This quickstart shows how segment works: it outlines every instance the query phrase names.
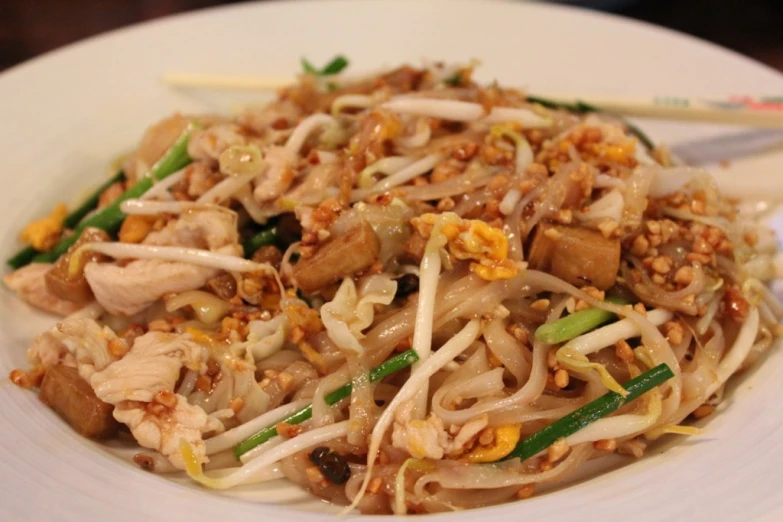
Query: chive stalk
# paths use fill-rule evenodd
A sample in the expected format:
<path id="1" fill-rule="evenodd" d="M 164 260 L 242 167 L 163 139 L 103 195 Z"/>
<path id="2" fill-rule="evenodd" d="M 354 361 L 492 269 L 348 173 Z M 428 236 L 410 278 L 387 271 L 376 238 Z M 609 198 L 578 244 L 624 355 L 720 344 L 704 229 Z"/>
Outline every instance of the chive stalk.
<path id="1" fill-rule="evenodd" d="M 116 183 L 125 179 L 124 172 L 120 171 L 101 185 L 83 202 L 79 206 L 66 216 L 63 222 L 63 226 L 67 229 L 74 228 L 86 215 L 97 207 L 101 194 L 111 186 Z M 7 260 L 7 264 L 13 269 L 17 269 L 30 263 L 41 252 L 29 245 Z"/>
<path id="2" fill-rule="evenodd" d="M 538 327 L 535 332 L 535 338 L 540 342 L 547 344 L 557 344 L 567 341 L 592 330 L 617 317 L 614 313 L 595 308 L 588 309 L 579 311 L 557 320 L 550 323 L 546 323 Z M 626 304 L 626 302 L 620 299 L 610 297 L 605 300 L 617 304 Z"/>
<path id="3" fill-rule="evenodd" d="M 38 262 L 54 262 L 71 247 L 77 241 L 83 230 L 89 227 L 99 228 L 110 233 L 116 232 L 126 216 L 120 209 L 120 204 L 126 200 L 140 197 L 151 188 L 155 182 L 160 181 L 183 168 L 192 161 L 187 152 L 188 141 L 195 125 L 191 122 L 172 146 L 156 164 L 151 170 L 150 175 L 139 180 L 114 201 L 90 217 L 80 222 L 71 235 L 60 240 L 50 252 L 41 253 L 32 260 Z"/>
<path id="4" fill-rule="evenodd" d="M 417 353 L 411 349 L 387 360 L 369 372 L 369 381 L 375 382 L 391 374 L 408 367 L 419 359 Z M 268 426 L 236 446 L 234 453 L 237 458 L 270 439 L 278 435 L 276 425 Z M 333 405 L 350 396 L 352 389 L 352 384 L 348 383 L 324 396 L 327 405 Z M 311 418 L 312 414 L 312 405 L 309 405 L 278 421 L 290 424 L 299 424 Z"/>
<path id="5" fill-rule="evenodd" d="M 519 442 L 515 448 L 505 459 L 518 458 L 525 460 L 532 457 L 545 450 L 559 439 L 568 437 L 596 421 L 614 412 L 624 405 L 638 398 L 645 393 L 674 377 L 672 370 L 665 364 L 660 364 L 624 384 L 624 388 L 629 392 L 625 398 L 614 392 L 609 392 L 542 429 Z"/>
<path id="6" fill-rule="evenodd" d="M 277 227 L 272 226 L 261 231 L 244 241 L 243 246 L 244 254 L 246 258 L 251 258 L 256 251 L 263 246 L 272 245 L 276 243 L 278 239 L 278 234 Z"/>

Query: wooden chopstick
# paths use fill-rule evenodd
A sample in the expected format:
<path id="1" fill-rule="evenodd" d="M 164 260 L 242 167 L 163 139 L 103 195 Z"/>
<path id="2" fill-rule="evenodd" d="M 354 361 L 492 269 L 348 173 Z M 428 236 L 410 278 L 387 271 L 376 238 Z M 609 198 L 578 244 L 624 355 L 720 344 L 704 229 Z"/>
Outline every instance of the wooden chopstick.
<path id="1" fill-rule="evenodd" d="M 630 98 L 615 97 L 547 95 L 547 99 L 560 103 L 572 104 L 580 102 L 599 108 L 603 111 L 625 116 L 654 119 L 728 124 L 773 129 L 783 129 L 783 99 L 768 99 L 745 96 L 718 100 L 678 97 Z"/>
<path id="2" fill-rule="evenodd" d="M 557 103 L 568 104 L 584 103 L 609 113 L 625 116 L 663 120 L 686 121 L 739 125 L 771 129 L 783 129 L 783 97 L 767 99 L 745 96 L 718 100 L 678 97 L 631 98 L 584 95 L 547 95 L 546 99 Z M 295 80 L 289 77 L 241 76 L 182 73 L 170 73 L 163 76 L 163 81 L 168 85 L 179 88 L 195 88 L 225 90 L 254 90 L 259 91 L 274 90 L 291 85 Z"/>

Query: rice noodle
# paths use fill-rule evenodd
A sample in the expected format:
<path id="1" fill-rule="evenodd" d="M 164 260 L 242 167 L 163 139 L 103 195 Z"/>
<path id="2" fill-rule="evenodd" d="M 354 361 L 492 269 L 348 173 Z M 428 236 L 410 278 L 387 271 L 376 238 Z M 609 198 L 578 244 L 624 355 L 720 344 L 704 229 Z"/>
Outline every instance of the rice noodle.
<path id="1" fill-rule="evenodd" d="M 188 467 L 188 473 L 192 479 L 209 488 L 223 490 L 243 484 L 251 484 L 267 479 L 272 465 L 284 458 L 321 443 L 343 436 L 347 433 L 349 421 L 343 422 L 314 429 L 290 439 L 262 453 L 256 458 L 227 475 L 217 478 L 209 477 Z M 183 459 L 188 462 L 188 458 Z"/>
<path id="2" fill-rule="evenodd" d="M 455 336 L 451 339 L 421 365 L 412 372 L 410 377 L 384 411 L 373 429 L 367 456 L 367 473 L 360 489 L 352 504 L 342 511 L 346 513 L 355 507 L 364 495 L 371 477 L 371 473 L 380 445 L 382 437 L 393 421 L 394 414 L 401 404 L 413 398 L 434 373 L 469 347 L 472 342 L 478 337 L 481 327 L 480 321 L 472 320 Z"/>

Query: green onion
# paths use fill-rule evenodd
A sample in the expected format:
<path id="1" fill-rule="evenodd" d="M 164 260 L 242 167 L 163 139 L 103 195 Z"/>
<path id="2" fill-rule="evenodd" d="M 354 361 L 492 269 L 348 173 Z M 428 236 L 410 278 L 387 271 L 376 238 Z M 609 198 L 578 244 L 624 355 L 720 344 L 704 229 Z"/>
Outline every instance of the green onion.
<path id="1" fill-rule="evenodd" d="M 7 265 L 16 270 L 30 263 L 40 252 L 31 246 L 26 246 L 6 261 Z"/>
<path id="2" fill-rule="evenodd" d="M 609 392 L 567 415 L 521 441 L 505 459 L 518 458 L 525 460 L 545 450 L 559 439 L 568 437 L 596 421 L 614 412 L 624 405 L 638 398 L 642 395 L 672 378 L 674 374 L 667 364 L 661 364 L 625 383 L 624 388 L 628 391 L 628 395 L 624 398 L 617 393 Z"/>
<path id="3" fill-rule="evenodd" d="M 557 344 L 567 341 L 592 330 L 617 317 L 614 313 L 595 308 L 588 309 L 579 311 L 557 320 L 550 323 L 546 323 L 538 327 L 535 332 L 535 338 L 540 342 L 547 344 Z M 626 302 L 620 299 L 610 297 L 605 300 L 616 304 L 626 304 Z"/>
<path id="4" fill-rule="evenodd" d="M 116 183 L 125 179 L 124 172 L 120 171 L 101 185 L 81 204 L 74 210 L 66 216 L 63 222 L 64 228 L 69 229 L 75 227 L 86 215 L 97 207 L 101 194 L 111 186 Z M 7 260 L 7 264 L 15 270 L 30 263 L 40 252 L 31 246 L 27 246 L 21 250 L 11 258 Z"/>
<path id="5" fill-rule="evenodd" d="M 263 246 L 272 245 L 276 243 L 278 239 L 277 227 L 272 227 L 262 230 L 256 234 L 244 241 L 243 246 L 244 254 L 247 259 L 251 258 L 256 251 Z"/>
<path id="6" fill-rule="evenodd" d="M 528 101 L 539 104 L 548 108 L 557 109 L 563 109 L 581 114 L 592 112 L 604 112 L 600 108 L 578 100 L 573 103 L 568 103 L 560 102 L 536 96 L 527 96 Z M 647 148 L 652 149 L 656 148 L 653 142 L 641 129 L 622 118 L 621 120 L 632 134 L 637 137 Z"/>
<path id="7" fill-rule="evenodd" d="M 339 55 L 334 58 L 325 66 L 320 70 L 314 67 L 307 59 L 303 58 L 301 60 L 302 67 L 305 72 L 317 76 L 329 76 L 338 74 L 349 64 L 348 60 L 343 55 Z"/>
<path id="8" fill-rule="evenodd" d="M 68 250 L 72 244 L 76 242 L 84 229 L 90 227 L 98 228 L 111 233 L 115 232 L 123 222 L 125 215 L 120 209 L 120 204 L 126 200 L 140 197 L 151 188 L 156 181 L 160 181 L 183 168 L 192 161 L 187 152 L 187 148 L 190 135 L 195 126 L 191 122 L 173 145 L 155 165 L 148 176 L 143 178 L 138 181 L 113 202 L 79 224 L 74 230 L 73 234 L 60 240 L 52 251 L 38 255 L 34 258 L 34 262 L 53 262 Z"/>
<path id="9" fill-rule="evenodd" d="M 461 75 L 460 71 L 455 72 L 455 73 L 443 80 L 443 84 L 444 83 L 451 86 L 456 86 L 460 85 L 461 81 Z"/>
<path id="10" fill-rule="evenodd" d="M 418 361 L 419 357 L 415 351 L 411 349 L 387 360 L 369 372 L 369 381 L 374 382 L 403 369 Z M 270 439 L 278 435 L 275 424 L 265 428 L 236 446 L 234 453 L 237 458 Z M 327 404 L 332 405 L 350 396 L 353 384 L 349 383 L 326 395 L 324 399 Z M 309 405 L 279 421 L 291 424 L 299 424 L 312 417 L 312 405 Z"/>

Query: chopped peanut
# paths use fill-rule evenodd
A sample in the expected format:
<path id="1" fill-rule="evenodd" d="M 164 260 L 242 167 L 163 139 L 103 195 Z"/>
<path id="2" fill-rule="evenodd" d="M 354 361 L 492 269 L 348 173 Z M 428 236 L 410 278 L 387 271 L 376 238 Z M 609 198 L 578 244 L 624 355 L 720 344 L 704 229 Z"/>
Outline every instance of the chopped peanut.
<path id="1" fill-rule="evenodd" d="M 558 388 L 562 389 L 568 386 L 570 380 L 569 375 L 567 371 L 563 369 L 558 369 L 554 374 L 554 383 Z"/>
<path id="2" fill-rule="evenodd" d="M 569 451 L 571 449 L 565 440 L 566 439 L 560 438 L 551 445 L 547 450 L 547 460 L 551 463 L 555 463 L 562 459 Z"/>
<path id="3" fill-rule="evenodd" d="M 518 490 L 516 496 L 520 499 L 525 499 L 530 498 L 534 495 L 535 491 L 535 484 L 525 484 Z"/>
<path id="4" fill-rule="evenodd" d="M 701 419 L 706 417 L 710 415 L 715 411 L 715 406 L 704 404 L 695 409 L 692 415 L 697 419 Z"/>
<path id="5" fill-rule="evenodd" d="M 633 350 L 630 346 L 627 341 L 623 340 L 619 340 L 615 345 L 615 353 L 618 359 L 627 364 L 628 364 L 634 361 L 635 357 Z"/>

